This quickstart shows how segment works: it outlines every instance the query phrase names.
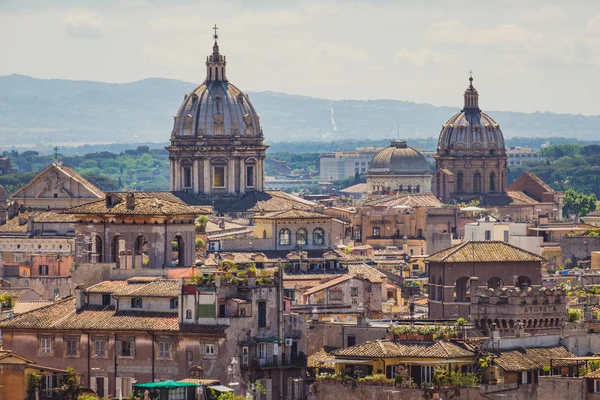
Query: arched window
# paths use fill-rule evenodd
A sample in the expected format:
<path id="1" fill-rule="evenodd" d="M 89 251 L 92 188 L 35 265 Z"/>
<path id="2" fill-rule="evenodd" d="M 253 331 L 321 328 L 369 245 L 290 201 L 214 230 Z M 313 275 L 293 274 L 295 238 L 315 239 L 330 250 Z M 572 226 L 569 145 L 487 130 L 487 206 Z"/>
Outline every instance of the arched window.
<path id="1" fill-rule="evenodd" d="M 470 294 L 468 286 L 469 284 L 469 277 L 461 277 L 455 282 L 454 295 L 454 302 L 470 302 Z"/>
<path id="2" fill-rule="evenodd" d="M 464 190 L 464 175 L 462 172 L 458 172 L 457 176 L 456 187 L 456 192 L 458 193 L 462 193 Z"/>
<path id="3" fill-rule="evenodd" d="M 291 234 L 289 229 L 285 228 L 284 228 L 279 231 L 279 245 L 282 246 L 287 246 L 291 244 Z"/>
<path id="4" fill-rule="evenodd" d="M 90 243 L 89 262 L 96 263 L 103 263 L 103 250 L 102 239 L 99 235 L 95 235 Z"/>
<path id="5" fill-rule="evenodd" d="M 121 266 L 126 267 L 125 262 L 126 262 L 125 251 L 126 247 L 125 244 L 125 240 L 121 235 L 117 235 L 113 238 L 112 245 L 111 253 L 111 258 L 110 262 L 116 262 L 116 268 L 121 268 Z M 120 264 L 123 260 L 123 265 Z"/>
<path id="6" fill-rule="evenodd" d="M 147 266 L 149 264 L 148 251 L 148 243 L 144 236 L 141 235 L 136 238 L 135 245 L 135 256 L 133 260 L 133 264 L 134 268 L 138 268 L 143 266 Z"/>
<path id="7" fill-rule="evenodd" d="M 476 193 L 480 193 L 481 191 L 481 175 L 479 172 L 475 172 L 473 176 L 473 191 Z"/>
<path id="8" fill-rule="evenodd" d="M 417 193 L 420 193 L 421 191 L 421 186 L 419 185 L 417 185 L 415 189 L 416 194 Z"/>
<path id="9" fill-rule="evenodd" d="M 306 230 L 307 229 L 301 228 L 296 231 L 296 243 L 299 245 L 307 245 L 308 243 L 308 234 Z"/>
<path id="10" fill-rule="evenodd" d="M 501 278 L 497 277 L 491 277 L 487 282 L 488 289 L 489 288 L 494 289 L 498 289 L 503 287 L 504 285 L 503 281 Z"/>
<path id="11" fill-rule="evenodd" d="M 412 189 L 411 185 L 408 185 L 407 191 L 409 192 L 407 193 L 411 193 Z"/>
<path id="12" fill-rule="evenodd" d="M 325 234 L 323 229 L 321 228 L 315 228 L 313 231 L 313 245 L 321 245 L 325 244 L 325 237 L 324 239 Z"/>
<path id="13" fill-rule="evenodd" d="M 517 287 L 521 289 L 526 289 L 526 288 L 531 286 L 532 284 L 531 280 L 529 277 L 525 276 L 518 276 L 516 284 L 516 288 Z"/>
<path id="14" fill-rule="evenodd" d="M 491 192 L 495 192 L 496 190 L 496 174 L 493 172 L 491 172 L 489 176 L 489 191 Z"/>
<path id="15" fill-rule="evenodd" d="M 266 239 L 267 237 L 267 231 L 265 230 L 263 230 L 263 234 L 262 235 L 263 239 Z"/>
<path id="16" fill-rule="evenodd" d="M 403 192 L 404 188 L 403 190 L 403 185 L 399 185 L 399 192 Z"/>
<path id="17" fill-rule="evenodd" d="M 172 240 L 172 264 L 180 267 L 185 266 L 185 245 L 182 236 L 176 235 Z"/>

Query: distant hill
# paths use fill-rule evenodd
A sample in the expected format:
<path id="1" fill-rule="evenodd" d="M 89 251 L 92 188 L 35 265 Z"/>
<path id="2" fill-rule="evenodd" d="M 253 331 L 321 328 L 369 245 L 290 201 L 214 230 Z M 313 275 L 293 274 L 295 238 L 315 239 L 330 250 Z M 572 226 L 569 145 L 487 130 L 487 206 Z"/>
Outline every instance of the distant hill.
<path id="1" fill-rule="evenodd" d="M 168 140 L 172 127 L 173 116 L 185 94 L 192 90 L 197 84 L 169 79 L 155 78 L 122 84 L 82 81 L 36 79 L 20 75 L 0 76 L 0 139 L 4 144 L 49 143 L 104 143 L 163 142 Z M 378 139 L 394 137 L 399 123 L 401 136 L 407 138 L 437 137 L 442 124 L 459 109 L 392 100 L 350 100 L 336 101 L 272 92 L 249 92 L 250 97 L 259 113 L 267 140 L 271 142 L 290 141 L 330 141 L 344 139 Z M 600 117 L 549 113 L 489 112 L 500 125 L 506 137 L 543 137 L 560 136 L 570 138 L 588 137 L 600 131 Z"/>

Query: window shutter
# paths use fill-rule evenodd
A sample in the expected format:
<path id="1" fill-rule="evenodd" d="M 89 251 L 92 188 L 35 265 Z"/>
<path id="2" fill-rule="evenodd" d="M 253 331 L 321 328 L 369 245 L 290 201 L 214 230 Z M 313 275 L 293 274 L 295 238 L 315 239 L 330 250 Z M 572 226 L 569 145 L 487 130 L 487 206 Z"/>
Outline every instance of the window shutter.
<path id="1" fill-rule="evenodd" d="M 522 380 L 522 371 L 519 371 L 517 374 L 517 379 L 518 377 L 517 382 L 518 384 L 522 384 L 523 383 Z"/>
<path id="2" fill-rule="evenodd" d="M 118 398 L 121 393 L 122 395 L 122 379 L 121 377 L 117 377 L 116 379 L 115 396 L 116 397 Z"/>
<path id="3" fill-rule="evenodd" d="M 90 389 L 94 391 L 96 394 L 96 377 L 91 377 L 90 380 Z"/>
<path id="4" fill-rule="evenodd" d="M 527 374 L 527 383 L 530 384 L 533 382 L 532 379 L 532 371 L 528 371 Z"/>
<path id="5" fill-rule="evenodd" d="M 204 343 L 200 343 L 199 346 L 199 354 L 202 355 L 203 355 L 205 351 L 205 347 Z"/>
<path id="6" fill-rule="evenodd" d="M 218 355 L 218 351 L 219 347 L 218 342 L 213 345 L 214 351 L 214 355 Z"/>
<path id="7" fill-rule="evenodd" d="M 133 357 L 135 357 L 136 353 L 135 339 L 133 339 L 130 341 L 131 355 Z"/>
<path id="8" fill-rule="evenodd" d="M 109 380 L 106 376 L 104 379 L 103 377 L 104 389 L 104 395 L 106 396 L 108 395 L 109 385 Z"/>
<path id="9" fill-rule="evenodd" d="M 533 374 L 534 383 L 537 384 L 539 383 L 539 371 L 534 371 Z"/>
<path id="10" fill-rule="evenodd" d="M 121 356 L 122 352 L 122 342 L 118 339 L 116 339 L 115 342 L 115 349 L 117 356 Z"/>

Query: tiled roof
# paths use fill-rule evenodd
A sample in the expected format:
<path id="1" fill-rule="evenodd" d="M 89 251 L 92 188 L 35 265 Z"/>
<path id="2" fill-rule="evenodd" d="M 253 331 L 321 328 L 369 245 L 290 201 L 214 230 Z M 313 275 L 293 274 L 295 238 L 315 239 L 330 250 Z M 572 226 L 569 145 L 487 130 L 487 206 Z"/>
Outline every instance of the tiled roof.
<path id="1" fill-rule="evenodd" d="M 47 306 L 52 305 L 53 301 L 49 300 L 45 300 L 25 301 L 17 300 L 14 305 L 13 312 L 15 314 L 22 314 L 34 310 Z"/>
<path id="2" fill-rule="evenodd" d="M 86 289 L 86 293 L 91 294 L 109 294 L 117 296 L 156 297 L 178 297 L 178 285 L 177 280 L 159 278 L 155 277 L 140 277 L 138 278 L 131 278 L 125 281 L 103 281 Z"/>
<path id="3" fill-rule="evenodd" d="M 27 211 L 20 213 L 12 218 L 7 220 L 5 224 L 0 225 L 0 233 L 27 233 L 27 221 L 31 216 L 35 222 L 47 222 L 70 223 L 74 223 L 76 220 L 74 216 L 60 213 L 55 211 Z"/>
<path id="4" fill-rule="evenodd" d="M 343 275 L 338 277 L 337 277 L 319 285 L 313 287 L 305 292 L 304 291 L 304 295 L 310 295 L 321 291 L 332 287 L 349 280 L 354 276 L 350 275 Z"/>
<path id="5" fill-rule="evenodd" d="M 19 297 L 25 293 L 29 292 L 33 292 L 39 295 L 40 294 L 36 292 L 32 289 L 28 287 L 16 287 L 12 286 L 14 287 L 0 287 L 0 296 L 7 295 L 9 295 L 14 298 L 18 298 Z"/>
<path id="6" fill-rule="evenodd" d="M 596 370 L 589 373 L 584 376 L 584 378 L 595 379 L 600 379 L 600 369 L 596 369 Z"/>
<path id="7" fill-rule="evenodd" d="M 501 241 L 468 241 L 433 254 L 424 261 L 451 263 L 480 262 L 513 262 L 534 261 L 541 262 L 546 260 L 544 258 L 533 253 Z"/>
<path id="8" fill-rule="evenodd" d="M 220 381 L 219 380 L 211 379 L 203 379 L 187 378 L 185 379 L 180 380 L 177 382 L 187 383 L 191 383 L 201 385 L 219 385 Z"/>
<path id="9" fill-rule="evenodd" d="M 575 355 L 569 352 L 565 347 L 557 346 L 558 347 L 534 348 L 524 348 L 501 352 L 499 356 L 493 358 L 493 363 L 497 365 L 506 371 L 524 371 L 541 369 L 545 366 L 550 366 L 550 359 L 575 357 Z M 558 366 L 575 365 L 577 361 L 553 360 L 551 365 Z"/>
<path id="10" fill-rule="evenodd" d="M 331 352 L 336 349 L 329 346 L 321 349 L 319 351 L 309 356 L 307 360 L 307 367 L 310 368 L 335 369 L 335 364 L 327 361 L 333 358 Z"/>
<path id="11" fill-rule="evenodd" d="M 166 200 L 155 197 L 150 197 L 140 192 L 134 192 L 135 203 L 133 208 L 127 209 L 126 194 L 116 193 L 112 193 L 121 200 L 110 208 L 106 206 L 106 200 L 99 200 L 73 207 L 62 211 L 62 213 L 79 215 L 84 214 L 131 215 L 150 215 L 154 216 L 177 215 L 197 215 L 202 213 L 198 208 L 189 206 L 180 202 Z"/>
<path id="12" fill-rule="evenodd" d="M 475 354 L 456 343 L 442 340 L 434 341 L 399 341 L 395 342 L 388 340 L 378 340 L 373 342 L 369 342 L 359 345 L 335 351 L 334 354 L 336 358 L 352 357 L 373 358 L 407 357 L 416 358 L 446 358 L 473 357 Z"/>
<path id="13" fill-rule="evenodd" d="M 328 270 L 324 271 L 290 272 L 284 272 L 284 281 L 289 280 L 289 281 L 300 280 L 320 280 L 328 278 L 335 278 L 339 276 L 350 275 L 355 275 L 362 274 L 365 279 L 373 283 L 377 283 L 382 282 L 386 275 L 376 269 L 365 264 L 353 265 L 355 264 L 349 264 L 346 269 Z"/>
<path id="14" fill-rule="evenodd" d="M 297 209 L 287 209 L 289 210 L 284 210 L 272 212 L 262 215 L 258 215 L 254 217 L 255 219 L 268 220 L 290 220 L 303 219 L 301 220 L 310 219 L 331 219 L 334 217 L 327 214 L 317 213 L 315 212 Z"/>
<path id="15" fill-rule="evenodd" d="M 432 193 L 399 193 L 397 194 L 389 195 L 366 202 L 363 206 L 382 207 L 386 207 L 391 208 L 397 206 L 424 207 L 440 207 L 444 204 L 436 198 Z"/>
<path id="16" fill-rule="evenodd" d="M 538 201 L 532 198 L 527 195 L 522 191 L 517 191 L 507 190 L 507 195 L 513 200 L 510 205 L 533 205 L 538 204 Z"/>
<path id="17" fill-rule="evenodd" d="M 226 327 L 221 325 L 179 324 L 177 312 L 161 312 L 130 310 L 115 310 L 114 306 L 87 305 L 77 312 L 75 305 L 75 299 L 71 297 L 58 302 L 52 305 L 10 318 L 0 322 L 0 329 L 29 329 L 42 330 L 47 329 L 52 331 L 61 330 L 78 330 L 82 329 L 100 331 L 152 331 L 171 332 L 210 333 L 222 335 Z"/>
<path id="18" fill-rule="evenodd" d="M 340 191 L 344 193 L 367 193 L 368 191 L 368 184 L 366 183 L 359 183 L 346 188 L 341 190 Z"/>

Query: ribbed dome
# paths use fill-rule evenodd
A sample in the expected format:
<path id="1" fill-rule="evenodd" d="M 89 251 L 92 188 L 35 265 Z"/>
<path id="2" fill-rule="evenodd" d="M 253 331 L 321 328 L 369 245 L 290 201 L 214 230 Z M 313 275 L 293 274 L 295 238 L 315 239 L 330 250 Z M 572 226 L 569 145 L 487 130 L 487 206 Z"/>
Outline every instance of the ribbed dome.
<path id="1" fill-rule="evenodd" d="M 503 135 L 499 125 L 488 115 L 482 112 L 478 106 L 478 95 L 477 91 L 472 84 L 472 78 L 470 78 L 470 85 L 466 90 L 464 95 L 465 103 L 463 110 L 452 117 L 443 125 L 439 138 L 437 152 L 438 155 L 469 155 L 474 156 L 505 155 L 505 145 Z"/>
<path id="2" fill-rule="evenodd" d="M 226 58 L 219 53 L 219 47 L 215 38 L 215 43 L 213 47 L 213 53 L 206 58 L 207 76 L 205 81 L 184 98 L 183 102 L 174 118 L 173 136 L 202 137 L 236 136 L 240 137 L 257 138 L 262 136 L 259 118 L 247 95 L 242 92 L 226 79 Z"/>
<path id="3" fill-rule="evenodd" d="M 382 150 L 374 156 L 369 169 L 369 173 L 417 174 L 429 173 L 429 164 L 424 155 L 412 148 L 407 146 L 406 141 L 393 141 L 390 146 Z"/>

